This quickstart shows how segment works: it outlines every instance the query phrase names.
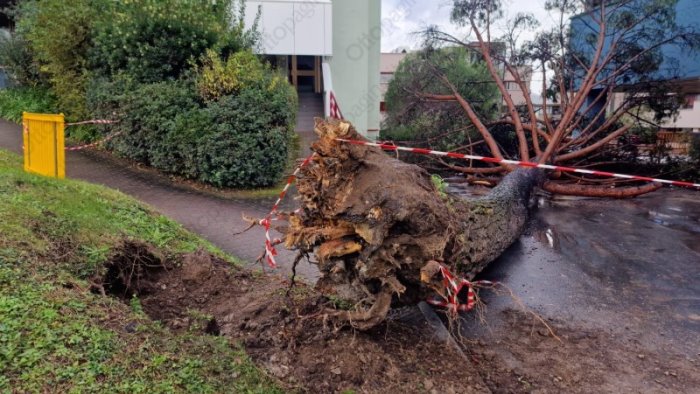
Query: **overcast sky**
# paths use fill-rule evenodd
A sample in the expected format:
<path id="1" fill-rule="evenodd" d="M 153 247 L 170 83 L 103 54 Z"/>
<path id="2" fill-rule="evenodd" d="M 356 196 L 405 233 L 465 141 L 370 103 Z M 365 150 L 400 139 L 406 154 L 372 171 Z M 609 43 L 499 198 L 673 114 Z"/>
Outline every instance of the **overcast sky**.
<path id="1" fill-rule="evenodd" d="M 420 37 L 413 33 L 423 30 L 428 25 L 438 25 L 441 29 L 461 38 L 465 37 L 469 31 L 465 28 L 457 27 L 450 22 L 451 0 L 382 0 L 382 52 L 391 52 L 401 48 L 416 49 L 420 48 L 421 44 Z M 544 0 L 503 0 L 507 18 L 521 12 L 531 13 L 536 17 L 542 28 L 554 26 L 556 22 L 548 12 L 544 10 Z M 539 73 L 534 74 L 531 83 L 532 92 L 537 92 L 541 86 L 541 78 Z M 520 39 L 533 39 L 534 33 L 525 33 Z M 499 35 L 496 31 L 493 35 Z"/>
<path id="2" fill-rule="evenodd" d="M 420 47 L 420 39 L 412 34 L 430 25 L 437 25 L 446 31 L 457 34 L 462 37 L 466 36 L 467 30 L 458 28 L 450 23 L 451 0 L 382 0 L 382 17 L 383 23 L 382 52 L 391 52 L 398 48 L 407 47 L 411 49 L 416 49 Z M 551 26 L 553 22 L 552 18 L 544 9 L 544 0 L 504 0 L 506 15 L 514 15 L 519 12 L 533 13 L 543 26 Z"/>

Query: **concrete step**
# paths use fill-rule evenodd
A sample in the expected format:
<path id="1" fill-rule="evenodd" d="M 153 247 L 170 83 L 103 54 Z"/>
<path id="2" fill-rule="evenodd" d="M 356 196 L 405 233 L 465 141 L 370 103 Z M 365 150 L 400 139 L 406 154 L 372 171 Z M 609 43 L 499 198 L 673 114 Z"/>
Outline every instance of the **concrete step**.
<path id="1" fill-rule="evenodd" d="M 295 129 L 301 138 L 301 147 L 300 156 L 305 157 L 311 153 L 309 146 L 316 139 L 316 135 L 313 131 L 314 127 L 314 117 L 324 117 L 324 110 L 323 95 L 303 91 L 298 93 L 299 101 L 299 109 L 297 115 L 297 120 Z"/>

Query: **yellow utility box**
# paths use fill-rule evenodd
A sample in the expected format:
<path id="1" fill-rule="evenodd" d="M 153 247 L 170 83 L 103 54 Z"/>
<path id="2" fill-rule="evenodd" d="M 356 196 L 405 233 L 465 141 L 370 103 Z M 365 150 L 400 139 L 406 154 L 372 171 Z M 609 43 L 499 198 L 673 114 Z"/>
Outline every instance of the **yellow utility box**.
<path id="1" fill-rule="evenodd" d="M 25 171 L 62 179 L 65 178 L 65 163 L 64 134 L 65 120 L 63 114 L 38 114 L 23 112 L 23 121 L 24 165 Z"/>

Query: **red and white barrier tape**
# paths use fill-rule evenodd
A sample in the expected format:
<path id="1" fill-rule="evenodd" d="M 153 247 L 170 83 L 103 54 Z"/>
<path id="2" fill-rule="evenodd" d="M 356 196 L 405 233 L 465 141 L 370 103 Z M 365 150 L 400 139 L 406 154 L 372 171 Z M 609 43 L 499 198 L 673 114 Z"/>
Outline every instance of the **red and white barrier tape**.
<path id="1" fill-rule="evenodd" d="M 449 313 L 456 315 L 459 312 L 465 312 L 473 309 L 476 303 L 475 287 L 494 287 L 498 283 L 484 280 L 471 282 L 465 279 L 457 279 L 444 265 L 440 264 L 440 270 L 447 293 L 446 297 L 441 295 L 441 299 L 430 299 L 426 302 L 436 306 L 445 307 Z M 460 303 L 458 295 L 466 287 L 467 289 L 467 303 Z"/>
<path id="2" fill-rule="evenodd" d="M 338 103 L 334 93 L 331 91 L 329 95 L 329 97 L 330 117 L 342 120 L 344 118 L 341 111 Z"/>
<path id="3" fill-rule="evenodd" d="M 65 148 L 66 151 L 76 151 L 81 150 L 99 145 L 110 140 L 115 137 L 121 134 L 122 134 L 122 132 L 119 132 L 109 135 L 102 139 L 93 143 L 83 145 L 68 147 Z"/>
<path id="4" fill-rule="evenodd" d="M 420 148 L 403 147 L 390 144 L 372 142 L 337 138 L 336 140 L 342 142 L 352 144 L 378 147 L 384 150 L 391 151 L 405 151 L 420 154 L 442 156 L 461 159 L 474 160 L 492 163 L 500 163 L 513 165 L 530 168 L 538 168 L 573 173 L 611 177 L 632 180 L 661 183 L 676 186 L 694 188 L 700 188 L 700 184 L 688 182 L 662 179 L 633 175 L 622 174 L 603 171 L 581 169 L 577 168 L 534 163 L 535 162 L 520 161 L 481 156 L 431 150 Z"/>
<path id="5" fill-rule="evenodd" d="M 312 153 L 299 165 L 288 179 L 286 184 L 272 208 L 269 214 L 258 223 L 264 227 L 266 240 L 265 241 L 265 257 L 268 264 L 271 268 L 276 268 L 277 264 L 274 257 L 278 254 L 274 246 L 282 242 L 280 239 L 272 239 L 270 233 L 271 225 L 273 220 L 276 220 L 275 216 L 278 210 L 280 204 L 286 195 L 289 189 L 296 179 L 301 169 L 310 163 L 316 153 Z"/>
<path id="6" fill-rule="evenodd" d="M 280 204 L 286 195 L 288 190 L 294 182 L 302 168 L 306 166 L 312 160 L 316 153 L 312 153 L 298 166 L 288 180 L 285 186 L 271 210 L 269 214 L 258 223 L 265 228 L 265 257 L 268 264 L 271 268 L 276 268 L 277 264 L 275 258 L 277 256 L 276 245 L 282 242 L 280 239 L 272 239 L 270 232 L 272 221 L 276 220 L 276 214 Z M 343 119 L 343 116 L 334 93 L 331 91 L 329 96 L 330 116 L 337 119 Z"/>
<path id="7" fill-rule="evenodd" d="M 66 127 L 73 126 L 91 124 L 113 124 L 118 122 L 119 121 L 112 120 L 96 119 L 92 119 L 94 120 L 79 121 L 81 122 L 66 123 L 65 125 Z"/>

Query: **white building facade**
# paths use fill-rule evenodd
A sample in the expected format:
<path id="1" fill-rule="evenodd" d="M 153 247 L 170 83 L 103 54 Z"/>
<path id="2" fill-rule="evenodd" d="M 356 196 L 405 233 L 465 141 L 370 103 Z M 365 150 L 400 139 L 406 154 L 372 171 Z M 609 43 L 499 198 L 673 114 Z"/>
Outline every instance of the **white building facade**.
<path id="1" fill-rule="evenodd" d="M 380 54 L 382 27 L 381 20 L 381 1 L 375 0 L 247 0 L 246 25 L 251 26 L 260 10 L 258 30 L 261 34 L 261 53 L 270 56 L 277 67 L 288 72 L 290 82 L 300 90 L 307 89 L 324 96 L 325 116 L 330 116 L 330 95 L 334 95 L 343 116 L 354 124 L 358 131 L 371 138 L 376 137 L 379 130 L 380 116 Z"/>

